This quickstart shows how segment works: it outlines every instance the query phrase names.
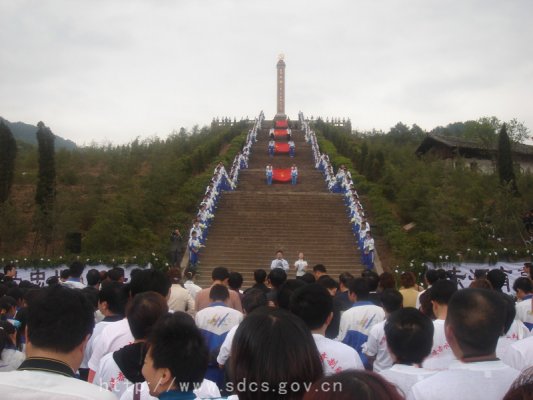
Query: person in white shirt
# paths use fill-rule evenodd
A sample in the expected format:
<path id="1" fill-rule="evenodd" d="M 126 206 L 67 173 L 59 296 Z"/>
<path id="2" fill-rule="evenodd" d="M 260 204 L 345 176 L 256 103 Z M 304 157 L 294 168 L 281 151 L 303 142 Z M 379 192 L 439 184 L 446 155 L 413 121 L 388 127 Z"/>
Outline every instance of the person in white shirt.
<path id="1" fill-rule="evenodd" d="M 490 290 L 468 288 L 456 292 L 452 297 L 449 303 L 445 326 L 445 332 L 447 340 L 457 360 L 450 365 L 448 370 L 442 371 L 414 385 L 407 398 L 411 400 L 425 399 L 440 400 L 455 400 L 465 398 L 472 400 L 500 400 L 520 373 L 497 359 L 495 352 L 498 339 L 504 328 L 506 314 L 504 302 L 496 292 Z"/>
<path id="2" fill-rule="evenodd" d="M 378 323 L 373 326 L 369 333 L 367 342 L 363 345 L 362 349 L 374 371 L 379 372 L 393 366 L 393 361 L 388 347 L 384 328 L 388 317 L 390 314 L 401 309 L 402 308 L 403 298 L 400 292 L 395 289 L 385 289 L 381 294 L 381 300 L 383 308 L 385 312 L 385 320 Z"/>
<path id="3" fill-rule="evenodd" d="M 63 282 L 61 284 L 70 288 L 75 289 L 82 289 L 87 286 L 81 282 L 81 276 L 85 268 L 84 264 L 78 261 L 74 261 L 69 268 L 69 278 Z"/>
<path id="4" fill-rule="evenodd" d="M 457 285 L 453 282 L 449 280 L 441 280 L 435 282 L 428 291 L 432 305 L 434 314 L 437 318 L 433 321 L 434 327 L 433 346 L 430 354 L 423 363 L 424 368 L 432 370 L 442 370 L 447 369 L 450 364 L 456 359 L 446 338 L 445 331 L 445 322 L 448 310 L 448 304 L 452 296 L 457 290 Z"/>
<path id="5" fill-rule="evenodd" d="M 434 328 L 431 319 L 414 308 L 405 308 L 397 311 L 388 316 L 385 326 L 385 332 L 387 345 L 394 361 L 394 365 L 387 369 L 380 371 L 381 375 L 390 382 L 396 385 L 403 396 L 407 395 L 414 384 L 437 373 L 437 371 L 433 371 L 421 368 L 423 360 L 430 354 L 432 346 Z"/>
<path id="6" fill-rule="evenodd" d="M 294 263 L 294 266 L 296 270 L 296 276 L 303 276 L 305 273 L 308 266 L 308 262 L 304 260 L 304 253 L 300 252 L 298 256 L 298 260 Z"/>
<path id="7" fill-rule="evenodd" d="M 95 341 L 93 345 L 93 353 L 88 363 L 89 369 L 89 374 L 88 381 L 92 383 L 96 371 L 103 356 L 119 349 L 134 342 L 134 338 L 131 332 L 127 319 L 111 323 L 103 329 L 101 334 Z M 171 283 L 168 276 L 159 270 L 151 269 L 146 269 L 140 271 L 133 276 L 127 289 L 129 298 L 133 299 L 136 295 L 144 292 L 153 291 L 160 294 L 167 299 Z"/>
<path id="8" fill-rule="evenodd" d="M 290 269 L 288 261 L 283 258 L 283 251 L 279 249 L 276 253 L 276 257 L 271 263 L 271 270 L 272 270 L 276 268 L 282 268 L 287 274 L 289 270 Z"/>
<path id="9" fill-rule="evenodd" d="M 4 399 L 31 399 L 40 400 L 79 399 L 112 400 L 116 398 L 113 394 L 76 378 L 75 373 L 82 361 L 85 346 L 94 328 L 94 308 L 81 292 L 59 285 L 55 285 L 40 290 L 28 303 L 26 359 L 16 371 L 0 373 L 0 396 Z"/>
<path id="10" fill-rule="evenodd" d="M 25 359 L 25 354 L 17 349 L 15 345 L 16 341 L 16 329 L 14 325 L 7 321 L 0 321 L 0 372 L 7 372 L 16 370 Z"/>
<path id="11" fill-rule="evenodd" d="M 187 312 L 194 316 L 195 312 L 195 302 L 188 290 L 181 286 L 180 282 L 181 280 L 181 271 L 178 267 L 174 267 L 169 269 L 167 273 L 172 283 L 172 285 L 170 289 L 168 303 L 169 309 L 175 312 L 180 311 Z"/>
<path id="12" fill-rule="evenodd" d="M 521 277 L 517 278 L 513 284 L 513 290 L 516 292 L 516 296 L 519 301 L 516 305 L 516 318 L 521 321 L 526 325 L 530 331 L 533 329 L 533 286 L 532 282 L 529 278 Z"/>
<path id="13" fill-rule="evenodd" d="M 339 329 L 339 334 L 337 339 L 355 349 L 359 354 L 366 367 L 370 367 L 366 356 L 362 350 L 363 343 L 367 342 L 369 333 L 372 327 L 385 319 L 385 313 L 383 309 L 375 305 L 368 300 L 369 290 L 367 281 L 363 278 L 355 278 L 348 283 L 349 291 L 349 299 L 353 302 L 353 306 L 342 314 Z"/>
<path id="14" fill-rule="evenodd" d="M 530 331 L 521 320 L 515 319 L 517 312 L 514 301 L 511 297 L 503 293 L 499 294 L 504 301 L 506 306 L 506 319 L 503 332 L 498 341 L 496 352 L 497 357 L 504 360 L 508 352 L 510 346 L 518 341 L 530 336 Z"/>
<path id="15" fill-rule="evenodd" d="M 515 369 L 519 370 L 523 370 L 533 365 L 533 336 L 530 336 L 524 339 L 516 341 L 507 347 L 507 351 L 502 354 L 502 361 L 507 365 Z"/>
<path id="16" fill-rule="evenodd" d="M 166 299 L 158 293 L 152 292 L 147 292 L 136 295 L 128 308 L 127 320 L 135 342 L 112 353 L 106 354 L 100 361 L 99 366 L 94 378 L 93 383 L 101 387 L 114 393 L 119 398 L 132 384 L 143 382 L 144 378 L 141 373 L 146 348 L 145 343 L 150 333 L 153 326 L 159 318 L 168 313 L 169 309 Z"/>
<path id="17" fill-rule="evenodd" d="M 420 292 L 417 297 L 416 301 L 415 308 L 420 310 L 421 305 L 420 300 L 422 294 L 426 292 L 433 284 L 435 282 L 439 279 L 446 279 L 445 271 L 442 269 L 428 269 L 424 274 L 424 282 L 426 286 L 427 289 Z"/>
<path id="18" fill-rule="evenodd" d="M 350 369 L 364 369 L 361 359 L 357 352 L 349 346 L 325 337 L 326 328 L 330 323 L 333 317 L 333 301 L 332 297 L 326 288 L 319 284 L 313 283 L 296 290 L 291 297 L 290 304 L 290 309 L 292 313 L 298 316 L 304 321 L 311 331 L 319 352 L 325 375 L 330 375 Z"/>
<path id="19" fill-rule="evenodd" d="M 184 288 L 188 290 L 194 300 L 196 299 L 196 295 L 202 290 L 202 288 L 194 283 L 195 274 L 192 273 L 194 272 L 189 271 L 185 273 L 185 277 Z"/>

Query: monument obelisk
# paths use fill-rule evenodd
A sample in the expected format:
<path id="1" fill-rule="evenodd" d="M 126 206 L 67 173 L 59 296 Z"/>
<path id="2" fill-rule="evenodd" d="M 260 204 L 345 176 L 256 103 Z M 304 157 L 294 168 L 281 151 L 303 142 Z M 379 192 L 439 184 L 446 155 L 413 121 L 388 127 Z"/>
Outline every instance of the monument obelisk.
<path id="1" fill-rule="evenodd" d="M 286 119 L 287 117 L 285 113 L 285 69 L 286 65 L 284 61 L 284 55 L 280 54 L 278 58 L 277 69 L 277 112 L 274 119 L 277 120 Z"/>

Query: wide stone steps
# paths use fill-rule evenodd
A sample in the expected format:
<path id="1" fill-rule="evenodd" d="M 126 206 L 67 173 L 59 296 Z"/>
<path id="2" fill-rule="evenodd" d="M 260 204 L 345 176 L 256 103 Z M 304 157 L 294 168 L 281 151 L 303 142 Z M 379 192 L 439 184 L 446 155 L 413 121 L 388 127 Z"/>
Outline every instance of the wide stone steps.
<path id="1" fill-rule="evenodd" d="M 326 265 L 329 273 L 335 277 L 346 270 L 357 275 L 362 269 L 359 251 L 352 233 L 342 195 L 329 193 L 322 174 L 315 167 L 310 144 L 306 144 L 303 132 L 293 129 L 292 136 L 296 146 L 295 158 L 284 155 L 269 156 L 267 150 L 269 138 L 268 132 L 271 122 L 267 122 L 259 133 L 257 142 L 253 145 L 248 168 L 240 172 L 237 190 L 222 193 L 214 219 L 210 227 L 206 247 L 202 248 L 197 283 L 205 287 L 211 284 L 211 270 L 216 266 L 223 266 L 243 274 L 245 281 L 243 287 L 249 287 L 253 282 L 253 271 L 258 268 L 270 269 L 270 264 L 278 249 L 282 249 L 291 266 L 289 277 L 294 278 L 295 273 L 293 266 L 300 251 L 304 253 L 310 267 L 319 263 Z M 274 168 L 289 168 L 293 163 L 299 168 L 299 180 L 297 185 L 275 183 L 269 187 L 266 183 L 265 168 L 270 162 Z"/>

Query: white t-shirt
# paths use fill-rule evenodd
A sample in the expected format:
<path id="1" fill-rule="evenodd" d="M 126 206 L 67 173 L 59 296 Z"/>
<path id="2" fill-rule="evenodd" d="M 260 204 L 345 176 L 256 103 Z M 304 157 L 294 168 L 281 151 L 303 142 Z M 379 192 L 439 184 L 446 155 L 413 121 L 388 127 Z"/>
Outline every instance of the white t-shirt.
<path id="1" fill-rule="evenodd" d="M 433 346 L 430 355 L 423 361 L 423 368 L 431 370 L 446 370 L 452 362 L 456 360 L 451 348 L 447 341 L 444 328 L 445 320 L 438 319 L 433 321 L 434 327 Z"/>
<path id="2" fill-rule="evenodd" d="M 350 369 L 359 369 L 364 370 L 364 366 L 358 353 L 354 349 L 347 345 L 327 338 L 320 334 L 313 333 L 313 337 L 316 345 L 319 352 L 323 367 L 325 376 L 331 375 Z"/>
<path id="3" fill-rule="evenodd" d="M 92 355 L 95 342 L 99 337 L 104 328 L 114 322 L 103 321 L 99 321 L 95 326 L 92 334 L 85 348 L 84 357 L 80 366 L 80 368 L 88 368 L 88 363 Z"/>
<path id="4" fill-rule="evenodd" d="M 108 353 L 101 359 L 93 381 L 93 384 L 97 385 L 104 389 L 108 390 L 113 393 L 116 397 L 120 398 L 122 394 L 126 391 L 128 387 L 134 385 L 124 375 L 116 363 L 113 357 L 113 353 Z"/>
<path id="5" fill-rule="evenodd" d="M 400 364 L 394 364 L 391 368 L 380 371 L 379 372 L 387 381 L 396 385 L 402 395 L 405 396 L 409 393 L 413 385 L 439 372 L 413 366 Z"/>
<path id="6" fill-rule="evenodd" d="M 517 319 L 525 323 L 529 324 L 529 326 L 533 325 L 533 312 L 532 307 L 533 303 L 533 299 L 528 298 L 521 301 L 516 304 L 516 319 Z"/>
<path id="7" fill-rule="evenodd" d="M 95 341 L 93 345 L 93 353 L 88 363 L 89 368 L 94 371 L 98 369 L 100 361 L 104 355 L 116 351 L 125 346 L 134 342 L 134 340 L 126 318 L 117 322 L 113 322 L 104 327 L 99 337 Z"/>
<path id="8" fill-rule="evenodd" d="M 522 321 L 515 319 L 506 334 L 498 339 L 498 342 L 496 350 L 496 355 L 498 358 L 503 360 L 507 355 L 506 354 L 510 346 L 518 341 L 530 336 L 530 332 L 529 331 Z"/>
<path id="9" fill-rule="evenodd" d="M 522 340 L 517 341 L 509 346 L 504 354 L 502 354 L 502 361 L 506 364 L 518 370 L 522 370 L 533 365 L 533 336 L 530 336 Z"/>
<path id="10" fill-rule="evenodd" d="M 0 372 L 7 372 L 11 371 L 16 370 L 25 359 L 26 358 L 24 353 L 15 349 L 3 349 L 1 353 L 0 362 Z"/>
<path id="11" fill-rule="evenodd" d="M 467 363 L 456 361 L 450 364 L 448 370 L 441 371 L 430 377 L 414 385 L 407 397 L 408 400 L 456 400 L 460 399 L 477 400 L 501 400 L 513 382 L 519 376 L 519 371 L 506 365 L 501 360 L 491 361 Z"/>
<path id="12" fill-rule="evenodd" d="M 232 343 L 237 329 L 239 325 L 235 325 L 235 326 L 231 328 L 228 332 L 220 349 L 217 359 L 218 364 L 223 365 L 225 365 L 231 353 Z"/>
<path id="13" fill-rule="evenodd" d="M 80 281 L 68 280 L 60 283 L 64 286 L 73 289 L 83 289 L 87 286 Z"/>
<path id="14" fill-rule="evenodd" d="M 13 371 L 0 373 L 0 395 L 2 399 L 33 400 L 116 400 L 116 397 L 110 392 L 103 390 L 99 387 L 75 378 L 55 373 L 40 371 Z"/>
<path id="15" fill-rule="evenodd" d="M 185 289 L 187 289 L 191 295 L 193 299 L 195 299 L 198 292 L 199 292 L 203 289 L 201 287 L 197 285 L 191 280 L 187 280 L 184 284 Z"/>
<path id="16" fill-rule="evenodd" d="M 363 352 L 368 356 L 376 358 L 373 365 L 373 370 L 377 372 L 387 369 L 393 366 L 393 362 L 387 344 L 384 329 L 386 321 L 381 321 L 372 327 L 369 333 L 367 342 L 363 346 Z"/>
<path id="17" fill-rule="evenodd" d="M 296 276 L 303 276 L 305 273 L 308 266 L 308 264 L 306 261 L 302 260 L 297 260 L 294 264 L 295 269 L 296 267 Z"/>

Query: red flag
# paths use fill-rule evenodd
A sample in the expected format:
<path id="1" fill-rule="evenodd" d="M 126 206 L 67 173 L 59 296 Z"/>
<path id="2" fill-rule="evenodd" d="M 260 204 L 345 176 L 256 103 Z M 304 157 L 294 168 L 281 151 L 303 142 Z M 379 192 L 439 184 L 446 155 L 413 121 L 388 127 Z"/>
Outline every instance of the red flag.
<path id="1" fill-rule="evenodd" d="M 290 182 L 291 180 L 291 169 L 289 168 L 287 169 L 273 169 L 273 181 L 278 182 Z"/>
<path id="2" fill-rule="evenodd" d="M 287 130 L 274 129 L 274 134 L 275 138 L 284 138 L 288 136 L 288 134 Z"/>
<path id="3" fill-rule="evenodd" d="M 289 153 L 289 144 L 287 143 L 275 143 L 275 152 L 278 153 Z"/>
<path id="4" fill-rule="evenodd" d="M 288 126 L 288 121 L 286 120 L 278 120 L 276 121 L 275 122 L 275 128 L 287 128 Z"/>

